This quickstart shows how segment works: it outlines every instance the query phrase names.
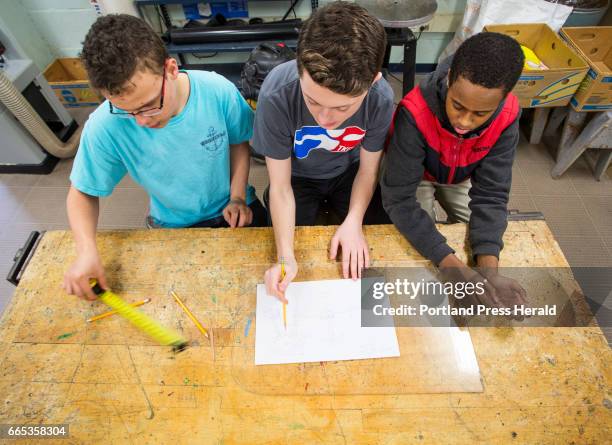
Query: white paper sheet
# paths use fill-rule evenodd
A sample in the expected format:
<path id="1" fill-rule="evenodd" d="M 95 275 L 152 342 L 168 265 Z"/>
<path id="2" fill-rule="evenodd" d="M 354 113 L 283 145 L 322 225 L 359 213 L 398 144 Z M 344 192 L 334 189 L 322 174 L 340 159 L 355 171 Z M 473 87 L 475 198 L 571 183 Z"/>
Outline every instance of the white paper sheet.
<path id="1" fill-rule="evenodd" d="M 257 286 L 255 365 L 347 360 L 389 357 L 400 356 L 395 327 L 361 327 L 361 282 L 347 279 L 291 283 L 287 291 L 287 329 L 284 330 L 282 304 L 276 297 L 268 296 L 263 283 Z"/>

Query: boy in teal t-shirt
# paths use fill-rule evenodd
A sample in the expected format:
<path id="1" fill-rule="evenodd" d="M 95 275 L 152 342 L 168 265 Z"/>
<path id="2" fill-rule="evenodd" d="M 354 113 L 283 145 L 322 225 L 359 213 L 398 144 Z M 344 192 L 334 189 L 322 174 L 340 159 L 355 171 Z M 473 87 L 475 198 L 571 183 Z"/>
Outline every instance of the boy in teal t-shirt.
<path id="1" fill-rule="evenodd" d="M 77 259 L 66 273 L 64 283 L 65 290 L 80 297 L 95 298 L 89 287 L 89 278 L 95 278 L 106 288 L 106 280 L 95 242 L 99 197 L 109 196 L 127 172 L 150 195 L 150 213 L 146 223 L 151 227 L 237 227 L 266 225 L 266 213 L 248 182 L 250 156 L 248 141 L 252 135 L 253 113 L 234 85 L 218 74 L 200 71 L 180 71 L 175 60 L 169 57 L 163 43 L 148 25 L 138 18 L 127 15 L 108 15 L 98 19 L 87 34 L 81 56 L 93 87 L 100 91 L 107 100 L 92 113 L 85 126 L 70 178 L 72 183 L 67 200 L 68 215 L 77 246 Z"/>

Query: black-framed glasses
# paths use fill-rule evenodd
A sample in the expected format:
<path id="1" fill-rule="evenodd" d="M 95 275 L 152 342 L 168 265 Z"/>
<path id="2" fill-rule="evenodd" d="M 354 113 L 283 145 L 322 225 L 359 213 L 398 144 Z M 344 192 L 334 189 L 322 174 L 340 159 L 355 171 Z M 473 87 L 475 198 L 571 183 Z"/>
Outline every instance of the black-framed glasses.
<path id="1" fill-rule="evenodd" d="M 160 105 L 157 107 L 153 107 L 148 109 L 142 110 L 135 112 L 130 112 L 114 107 L 110 101 L 109 102 L 110 113 L 116 115 L 120 117 L 129 118 L 138 116 L 149 117 L 155 116 L 161 114 L 164 103 L 165 83 L 166 73 L 165 66 L 164 69 L 162 83 L 160 97 Z"/>

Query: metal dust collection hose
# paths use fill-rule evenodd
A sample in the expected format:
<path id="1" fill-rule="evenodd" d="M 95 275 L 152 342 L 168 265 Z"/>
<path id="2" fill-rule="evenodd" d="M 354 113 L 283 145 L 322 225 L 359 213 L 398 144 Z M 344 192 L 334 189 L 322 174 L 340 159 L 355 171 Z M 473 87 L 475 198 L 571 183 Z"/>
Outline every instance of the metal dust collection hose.
<path id="1" fill-rule="evenodd" d="M 21 123 L 44 149 L 51 154 L 59 158 L 68 158 L 74 156 L 78 146 L 82 129 L 82 126 L 73 134 L 67 142 L 61 142 L 40 117 L 30 104 L 13 84 L 3 71 L 0 69 L 0 100 L 6 107 Z"/>

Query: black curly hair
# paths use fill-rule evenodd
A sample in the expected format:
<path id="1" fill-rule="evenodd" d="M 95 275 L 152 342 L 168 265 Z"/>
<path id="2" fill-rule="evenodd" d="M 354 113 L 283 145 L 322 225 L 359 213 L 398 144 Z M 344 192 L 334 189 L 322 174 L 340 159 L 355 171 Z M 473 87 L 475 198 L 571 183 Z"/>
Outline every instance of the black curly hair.
<path id="1" fill-rule="evenodd" d="M 513 89 L 520 76 L 524 62 L 524 55 L 518 42 L 512 38 L 504 34 L 489 32 L 482 32 L 471 37 L 464 41 L 457 50 L 452 61 L 449 73 L 449 87 L 461 76 L 474 84 L 489 88 L 501 88 L 505 95 Z"/>
<path id="2" fill-rule="evenodd" d="M 123 14 L 110 14 L 97 19 L 88 32 L 85 38 L 80 56 L 88 75 L 90 83 L 93 88 L 115 95 L 122 93 L 126 88 L 127 83 L 137 70 L 146 70 L 161 75 L 166 60 L 169 56 L 165 46 L 159 36 L 142 20 L 134 16 Z"/>

